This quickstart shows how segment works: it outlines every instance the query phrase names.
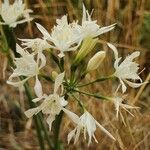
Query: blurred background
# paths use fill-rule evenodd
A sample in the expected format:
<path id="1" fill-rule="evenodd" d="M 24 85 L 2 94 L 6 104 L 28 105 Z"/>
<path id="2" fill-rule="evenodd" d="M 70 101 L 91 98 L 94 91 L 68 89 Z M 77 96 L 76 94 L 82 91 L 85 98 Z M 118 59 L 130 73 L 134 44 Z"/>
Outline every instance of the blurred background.
<path id="1" fill-rule="evenodd" d="M 19 25 L 16 27 L 14 32 L 17 38 L 32 38 L 41 37 L 40 33 L 35 26 L 35 22 L 42 24 L 49 32 L 55 24 L 56 19 L 66 14 L 68 14 L 69 21 L 77 20 L 81 21 L 82 15 L 82 3 L 84 2 L 85 6 L 90 12 L 94 9 L 92 17 L 100 26 L 104 26 L 117 23 L 116 28 L 110 32 L 100 36 L 99 44 L 95 49 L 94 53 L 99 50 L 103 50 L 107 51 L 107 56 L 104 62 L 98 70 L 89 74 L 86 78 L 87 81 L 90 81 L 96 77 L 107 74 L 110 74 L 113 70 L 113 60 L 114 60 L 112 51 L 106 46 L 106 42 L 109 42 L 115 45 L 118 49 L 120 56 L 124 57 L 128 54 L 130 54 L 136 50 L 140 51 L 141 54 L 137 61 L 140 65 L 140 72 L 144 67 L 145 69 L 141 74 L 141 78 L 148 81 L 150 77 L 150 0 L 75 0 L 25 0 L 27 7 L 33 10 L 32 16 L 35 18 L 32 22 Z M 136 150 L 150 150 L 150 85 L 145 85 L 138 89 L 130 89 L 129 87 L 127 98 L 127 103 L 141 107 L 138 111 L 133 111 L 135 118 L 124 112 L 122 113 L 125 117 L 125 126 L 120 119 L 115 119 L 115 109 L 113 105 L 107 102 L 102 102 L 95 99 L 90 99 L 87 97 L 82 97 L 84 102 L 89 108 L 88 110 L 93 114 L 93 116 L 113 134 L 117 140 L 117 142 L 115 142 L 110 139 L 104 134 L 101 131 L 97 130 L 96 136 L 99 142 L 98 144 L 93 142 L 88 148 L 86 143 L 81 136 L 79 141 L 75 146 L 72 142 L 67 146 L 67 135 L 74 127 L 67 118 L 64 118 L 63 124 L 61 127 L 61 138 L 64 143 L 64 149 L 73 150 L 81 150 L 85 149 L 94 150 Z M 6 149 L 10 150 L 39 149 L 37 138 L 32 119 L 29 120 L 25 117 L 24 112 L 29 106 L 27 105 L 26 98 L 23 91 L 6 84 L 6 81 L 13 70 L 7 65 L 7 60 L 6 55 L 3 51 L 2 46 L 3 43 L 1 34 L 0 39 L 0 96 L 0 150 Z M 108 81 L 96 84 L 85 89 L 84 90 L 100 91 L 102 93 L 111 95 L 115 85 L 112 86 L 113 81 Z M 48 75 L 55 67 L 52 63 L 52 67 L 47 67 L 45 70 Z M 70 109 L 78 111 L 77 106 L 72 102 L 70 102 Z M 43 81 L 45 85 L 45 90 L 48 91 L 52 87 Z M 88 60 L 93 54 L 86 59 Z"/>

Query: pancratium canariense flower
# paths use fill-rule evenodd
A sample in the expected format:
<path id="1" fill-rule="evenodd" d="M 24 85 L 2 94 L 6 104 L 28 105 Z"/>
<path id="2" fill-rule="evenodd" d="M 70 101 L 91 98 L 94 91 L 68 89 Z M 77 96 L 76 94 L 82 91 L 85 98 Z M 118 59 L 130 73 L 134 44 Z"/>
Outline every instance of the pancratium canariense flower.
<path id="1" fill-rule="evenodd" d="M 82 131 L 84 135 L 84 139 L 86 139 L 86 134 L 88 134 L 88 145 L 91 144 L 92 137 L 94 138 L 95 142 L 97 142 L 98 144 L 98 142 L 94 134 L 95 130 L 96 132 L 96 127 L 97 125 L 100 129 L 101 130 L 105 133 L 111 138 L 114 140 L 116 139 L 101 125 L 97 122 L 89 112 L 85 111 L 83 115 L 79 117 L 75 114 L 67 110 L 64 110 L 64 111 L 73 122 L 77 125 L 74 130 L 71 131 L 68 135 L 68 142 L 69 144 L 71 140 L 74 136 L 74 143 L 76 143 L 79 139 L 80 134 Z"/>
<path id="2" fill-rule="evenodd" d="M 22 44 L 20 45 L 24 46 L 24 49 L 31 49 L 33 53 L 34 54 L 36 55 L 37 53 L 37 58 L 38 62 L 41 61 L 41 65 L 43 68 L 46 64 L 46 59 L 44 53 L 43 55 L 43 51 L 48 49 L 51 48 L 51 45 L 47 42 L 45 38 L 41 39 L 42 38 L 37 38 L 33 39 L 18 39 L 22 41 Z M 36 23 L 37 27 L 41 26 L 40 24 Z"/>
<path id="3" fill-rule="evenodd" d="M 85 7 L 83 3 L 83 10 L 82 23 L 80 27 L 76 28 L 76 31 L 77 29 L 79 33 L 80 31 L 80 36 L 81 40 L 86 39 L 84 38 L 90 37 L 94 38 L 113 29 L 114 28 L 116 24 L 113 24 L 109 26 L 104 27 L 100 27 L 97 23 L 97 20 L 92 21 L 91 16 L 88 11 Z"/>
<path id="4" fill-rule="evenodd" d="M 57 19 L 56 21 L 57 25 L 53 27 L 51 34 L 49 34 L 45 28 L 38 24 L 38 28 L 41 32 L 43 34 L 43 38 L 47 39 L 47 41 L 51 42 L 51 47 L 55 49 L 60 51 L 59 55 L 58 56 L 63 58 L 65 50 L 66 51 L 72 51 L 76 50 L 80 43 L 79 38 L 75 31 L 75 25 L 76 27 L 77 23 L 68 23 L 67 17 L 65 14 L 61 19 Z"/>
<path id="5" fill-rule="evenodd" d="M 124 93 L 127 89 L 126 85 L 124 84 L 126 83 L 130 86 L 134 88 L 137 88 L 143 84 L 142 81 L 142 80 L 139 76 L 138 72 L 139 66 L 140 65 L 132 60 L 134 59 L 140 55 L 140 52 L 138 51 L 133 52 L 132 54 L 127 56 L 124 60 L 123 62 L 120 62 L 122 58 L 123 57 L 118 57 L 118 52 L 115 46 L 109 43 L 107 43 L 109 47 L 113 50 L 115 58 L 115 61 L 114 65 L 115 71 L 114 76 L 116 76 L 119 80 L 121 84 L 122 88 L 122 92 Z M 142 83 L 137 83 L 129 81 L 129 79 L 134 80 L 138 80 Z"/>
<path id="6" fill-rule="evenodd" d="M 34 108 L 32 108 L 26 111 L 25 114 L 28 118 L 33 117 L 31 116 L 38 114 L 41 110 L 43 114 L 47 114 L 48 116 L 47 120 L 46 120 L 49 126 L 50 131 L 51 130 L 52 124 L 55 119 L 55 116 L 59 114 L 61 110 L 64 110 L 68 111 L 64 108 L 68 103 L 64 98 L 63 96 L 59 96 L 57 93 L 59 88 L 62 84 L 64 77 L 64 73 L 59 74 L 57 77 L 56 77 L 54 86 L 54 90 L 53 94 L 47 95 L 45 94 L 40 97 L 33 99 L 33 102 L 37 102 L 43 99 L 43 101 L 38 107 Z"/>
<path id="7" fill-rule="evenodd" d="M 30 17 L 29 14 L 30 13 L 33 11 L 29 9 L 25 9 L 25 5 L 22 0 L 14 0 L 16 1 L 12 4 L 9 3 L 9 0 L 4 0 L 4 3 L 1 4 L 0 9 L 0 14 L 2 18 L 3 22 L 0 22 L 0 24 L 5 25 L 9 25 L 9 26 L 14 28 L 14 26 L 15 28 L 17 24 L 21 24 L 28 21 L 31 21 L 33 18 Z"/>
<path id="8" fill-rule="evenodd" d="M 35 55 L 31 54 L 25 50 L 23 49 L 18 45 L 16 47 L 16 51 L 22 56 L 19 58 L 15 58 L 15 61 L 14 62 L 16 66 L 16 68 L 15 68 L 13 73 L 9 78 L 7 82 L 7 83 L 16 87 L 20 87 L 30 78 L 35 76 L 36 78 L 36 80 L 34 88 L 37 96 L 40 96 L 41 94 L 42 93 L 38 91 L 42 91 L 42 88 L 40 82 L 38 78 L 39 71 L 43 66 L 43 65 L 41 62 L 39 65 L 39 63 L 35 61 L 34 56 Z M 21 77 L 21 76 L 25 76 L 26 78 L 20 81 L 13 80 L 20 77 Z"/>
<path id="9" fill-rule="evenodd" d="M 125 125 L 125 123 L 123 115 L 120 110 L 121 108 L 128 112 L 130 115 L 134 117 L 134 115 L 127 109 L 137 109 L 140 107 L 132 106 L 131 106 L 125 103 L 124 102 L 126 95 L 122 96 L 117 96 L 116 92 L 115 95 L 115 96 L 110 99 L 114 104 L 115 106 L 116 112 L 116 116 L 117 120 L 120 113 L 121 118 Z"/>

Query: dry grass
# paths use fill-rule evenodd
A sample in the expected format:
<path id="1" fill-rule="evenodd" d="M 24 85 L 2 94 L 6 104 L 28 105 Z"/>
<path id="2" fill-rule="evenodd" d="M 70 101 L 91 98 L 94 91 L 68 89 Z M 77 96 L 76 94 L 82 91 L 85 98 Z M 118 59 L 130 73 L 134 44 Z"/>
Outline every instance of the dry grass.
<path id="1" fill-rule="evenodd" d="M 149 39 L 150 31 L 150 1 L 148 0 L 83 0 L 88 9 L 91 10 L 94 8 L 93 18 L 97 19 L 98 23 L 102 25 L 108 25 L 117 22 L 117 25 L 115 30 L 100 37 L 100 49 L 103 49 L 107 51 L 107 58 L 102 66 L 96 72 L 92 72 L 86 79 L 87 81 L 93 79 L 98 76 L 107 74 L 113 72 L 110 69 L 112 65 L 112 53 L 105 45 L 106 41 L 113 43 L 118 47 L 119 53 L 123 56 L 136 50 L 141 51 L 141 57 L 137 60 L 140 64 L 140 71 L 145 67 L 145 71 L 141 73 L 142 78 L 148 81 L 150 77 L 149 71 L 150 61 L 150 37 Z M 98 144 L 93 143 L 90 147 L 87 147 L 85 142 L 80 137 L 80 141 L 74 146 L 72 142 L 70 145 L 65 144 L 65 149 L 72 150 L 88 149 L 91 150 L 108 150 L 150 150 L 150 97 L 149 92 L 150 86 L 146 85 L 146 86 L 143 85 L 139 90 L 129 89 L 128 92 L 128 103 L 141 107 L 138 111 L 133 111 L 135 118 L 124 112 L 126 126 L 119 120 L 115 120 L 115 110 L 112 104 L 87 97 L 81 97 L 81 99 L 86 104 L 93 116 L 113 134 L 118 141 L 114 142 L 111 140 L 100 131 L 95 134 L 99 142 Z M 0 85 L 0 149 L 39 149 L 36 138 L 35 132 L 33 128 L 32 120 L 27 120 L 23 113 L 24 110 L 27 109 L 26 98 L 23 94 L 23 92 L 9 86 L 5 82 L 11 72 L 9 67 L 6 68 L 7 60 L 4 54 L 0 54 L 0 71 L 1 69 L 0 78 L 1 87 Z M 15 30 L 16 36 L 20 38 L 27 38 L 40 37 L 39 33 L 35 27 L 34 22 L 39 22 L 43 25 L 50 31 L 52 27 L 55 23 L 55 19 L 63 15 L 68 13 L 69 19 L 71 21 L 78 18 L 81 18 L 82 10 L 82 1 L 78 0 L 33 0 L 35 1 L 26 0 L 28 7 L 34 10 L 33 16 L 35 17 L 35 20 L 27 25 L 20 25 Z M 88 87 L 84 90 L 92 91 L 90 90 L 98 91 L 102 93 L 111 95 L 113 90 L 116 85 L 112 86 L 112 81 L 108 81 L 103 83 Z M 69 122 L 67 118 L 64 118 L 63 124 L 61 128 L 61 139 L 67 144 L 67 134 L 74 126 Z M 77 108 L 72 99 L 70 101 L 70 108 L 77 111 Z M 46 68 L 47 74 L 51 73 L 52 69 Z M 49 91 L 49 86 L 46 86 L 45 91 Z"/>

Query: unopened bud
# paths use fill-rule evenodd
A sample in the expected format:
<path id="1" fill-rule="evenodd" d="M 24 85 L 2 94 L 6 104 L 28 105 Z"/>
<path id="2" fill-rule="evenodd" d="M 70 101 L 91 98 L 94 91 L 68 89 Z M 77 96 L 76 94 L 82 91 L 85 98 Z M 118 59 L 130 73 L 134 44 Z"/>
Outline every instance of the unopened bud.
<path id="1" fill-rule="evenodd" d="M 55 80 L 58 75 L 59 74 L 55 71 L 52 71 L 52 78 Z"/>
<path id="2" fill-rule="evenodd" d="M 77 55 L 76 56 L 74 61 L 73 64 L 76 65 L 82 60 L 83 60 L 88 53 L 91 52 L 91 49 L 92 51 L 98 41 L 97 37 L 96 39 L 94 39 L 90 37 L 89 37 L 84 40 L 83 41 L 82 45 Z"/>
<path id="3" fill-rule="evenodd" d="M 88 63 L 87 67 L 86 71 L 87 69 L 87 72 L 97 69 L 100 65 L 104 59 L 106 55 L 106 52 L 105 51 L 102 51 L 98 52 L 90 59 Z"/>

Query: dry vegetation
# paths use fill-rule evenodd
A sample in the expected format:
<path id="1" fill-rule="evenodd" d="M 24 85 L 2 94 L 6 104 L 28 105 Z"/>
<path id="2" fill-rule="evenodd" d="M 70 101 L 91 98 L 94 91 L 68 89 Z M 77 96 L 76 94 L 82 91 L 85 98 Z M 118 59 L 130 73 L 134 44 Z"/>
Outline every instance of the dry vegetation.
<path id="1" fill-rule="evenodd" d="M 141 57 L 137 60 L 140 64 L 140 70 L 145 69 L 141 75 L 143 79 L 148 81 L 150 78 L 149 69 L 150 63 L 150 0 L 84 0 L 86 7 L 90 10 L 94 9 L 93 18 L 97 19 L 98 23 L 101 25 L 108 25 L 117 22 L 116 29 L 100 37 L 100 46 L 95 50 L 102 49 L 107 50 L 107 57 L 101 67 L 97 71 L 90 74 L 86 79 L 88 81 L 97 76 L 108 74 L 112 72 L 110 69 L 112 65 L 112 52 L 108 50 L 104 43 L 108 41 L 115 44 L 118 48 L 119 52 L 122 56 L 135 50 L 141 51 Z M 90 147 L 87 147 L 84 141 L 83 142 L 81 137 L 79 142 L 74 146 L 72 142 L 70 145 L 64 144 L 64 149 L 73 150 L 87 149 L 92 150 L 96 149 L 97 150 L 105 149 L 114 150 L 150 150 L 150 96 L 149 85 L 143 86 L 141 88 L 137 89 L 128 90 L 128 94 L 127 99 L 129 103 L 140 107 L 139 111 L 134 111 L 135 118 L 124 112 L 126 126 L 119 120 L 115 120 L 115 112 L 114 107 L 110 103 L 104 102 L 94 99 L 89 99 L 89 97 L 83 97 L 83 100 L 89 108 L 89 110 L 97 120 L 107 128 L 116 138 L 118 142 L 113 142 L 106 136 L 102 132 L 98 131 L 96 135 L 99 142 L 98 144 L 93 143 Z M 10 67 L 7 67 L 7 60 L 4 53 L 0 53 L 0 128 L 0 150 L 10 149 L 11 150 L 15 149 L 19 150 L 24 149 L 39 149 L 33 122 L 32 120 L 28 120 L 23 113 L 28 107 L 23 91 L 21 91 L 6 84 L 6 81 L 11 71 Z M 33 22 L 23 25 L 18 25 L 15 31 L 16 36 L 20 38 L 28 38 L 39 37 L 41 36 L 35 27 L 34 22 L 39 22 L 50 31 L 52 27 L 55 23 L 55 19 L 65 14 L 68 14 L 70 20 L 81 18 L 82 6 L 82 1 L 78 0 L 25 0 L 28 7 L 34 10 L 33 16 L 35 17 Z M 103 83 L 88 87 L 89 90 L 99 91 L 104 94 L 112 95 L 112 90 L 116 85 L 112 86 L 112 81 L 108 81 Z M 61 138 L 64 143 L 67 143 L 67 133 L 74 127 L 70 123 L 67 118 L 64 118 L 63 124 L 61 128 Z M 45 91 L 49 91 L 50 89 L 45 80 Z M 47 74 L 53 70 L 50 68 L 46 68 Z M 72 104 L 72 110 L 78 108 Z"/>

